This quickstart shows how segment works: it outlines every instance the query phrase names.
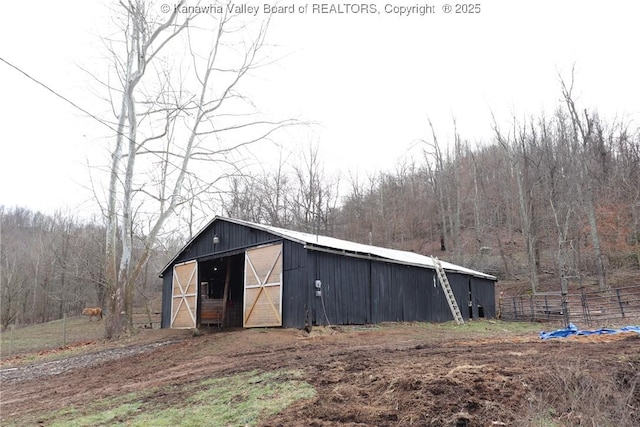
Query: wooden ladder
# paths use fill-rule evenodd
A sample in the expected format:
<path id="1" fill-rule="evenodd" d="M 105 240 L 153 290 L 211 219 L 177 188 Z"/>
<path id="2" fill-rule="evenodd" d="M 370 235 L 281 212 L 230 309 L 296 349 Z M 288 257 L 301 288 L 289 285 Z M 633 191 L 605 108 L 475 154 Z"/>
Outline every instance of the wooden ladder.
<path id="1" fill-rule="evenodd" d="M 444 269 L 440 261 L 437 257 L 432 257 L 438 277 L 439 281 L 444 292 L 452 314 L 457 324 L 464 324 L 464 320 L 463 318 L 447 277 Z"/>

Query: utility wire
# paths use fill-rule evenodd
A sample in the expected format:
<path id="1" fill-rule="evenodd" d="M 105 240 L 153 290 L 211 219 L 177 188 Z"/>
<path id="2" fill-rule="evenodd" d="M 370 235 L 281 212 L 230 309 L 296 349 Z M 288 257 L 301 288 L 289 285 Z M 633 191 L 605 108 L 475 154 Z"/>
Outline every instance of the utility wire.
<path id="1" fill-rule="evenodd" d="M 1 61 L 25 76 L 29 79 L 36 83 L 63 100 L 74 107 L 113 131 L 131 141 L 129 137 L 116 129 L 115 129 L 108 123 L 86 110 L 40 81 L 30 75 L 26 72 L 21 69 L 17 66 L 11 63 L 4 58 L 0 57 L 0 61 Z"/>
<path id="2" fill-rule="evenodd" d="M 119 131 L 113 127 L 107 122 L 103 120 L 86 110 L 48 86 L 30 75 L 19 67 L 0 57 L 0 60 L 26 77 L 44 88 L 48 91 L 87 115 L 117 134 L 123 137 L 128 141 L 133 143 L 140 148 L 140 144 L 133 140 L 127 135 Z M 154 153 L 157 157 L 161 158 L 160 154 Z"/>

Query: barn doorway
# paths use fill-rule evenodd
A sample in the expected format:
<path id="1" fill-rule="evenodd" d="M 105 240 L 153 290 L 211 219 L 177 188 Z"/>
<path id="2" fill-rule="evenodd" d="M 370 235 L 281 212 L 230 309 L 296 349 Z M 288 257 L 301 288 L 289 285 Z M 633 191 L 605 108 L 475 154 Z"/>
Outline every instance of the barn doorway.
<path id="1" fill-rule="evenodd" d="M 202 326 L 231 327 L 242 327 L 243 292 L 244 276 L 243 272 L 244 266 L 244 252 L 233 255 L 211 259 L 199 262 L 199 297 L 198 324 Z"/>
<path id="2" fill-rule="evenodd" d="M 245 257 L 243 327 L 265 327 L 282 326 L 282 243 L 276 243 L 247 249 Z"/>
<path id="3" fill-rule="evenodd" d="M 198 294 L 198 261 L 190 261 L 180 264 L 176 264 L 173 268 L 172 290 L 171 311 L 171 320 L 170 324 L 171 328 L 195 328 L 197 324 L 198 300 L 197 296 Z"/>

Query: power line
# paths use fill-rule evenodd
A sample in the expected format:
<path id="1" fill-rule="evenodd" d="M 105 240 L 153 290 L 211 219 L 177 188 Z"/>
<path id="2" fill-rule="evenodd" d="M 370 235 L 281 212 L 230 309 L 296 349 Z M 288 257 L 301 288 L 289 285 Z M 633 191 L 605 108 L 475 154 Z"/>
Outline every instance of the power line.
<path id="1" fill-rule="evenodd" d="M 138 143 L 127 135 L 115 129 L 108 123 L 86 110 L 48 86 L 30 75 L 15 65 L 0 56 L 0 60 L 26 77 L 36 83 L 74 107 L 108 128 L 117 134 L 123 137 L 130 142 L 136 145 L 139 149 L 142 145 Z M 165 159 L 158 153 L 150 151 L 151 154 L 163 160 Z"/>
<path id="2" fill-rule="evenodd" d="M 0 56 L 0 61 L 1 61 L 25 76 L 29 79 L 36 83 L 63 100 L 85 114 L 107 127 L 111 130 L 123 136 L 129 140 L 129 137 L 115 129 L 108 123 L 86 110 L 64 96 L 54 90 L 45 84 L 33 77 L 23 70 Z"/>

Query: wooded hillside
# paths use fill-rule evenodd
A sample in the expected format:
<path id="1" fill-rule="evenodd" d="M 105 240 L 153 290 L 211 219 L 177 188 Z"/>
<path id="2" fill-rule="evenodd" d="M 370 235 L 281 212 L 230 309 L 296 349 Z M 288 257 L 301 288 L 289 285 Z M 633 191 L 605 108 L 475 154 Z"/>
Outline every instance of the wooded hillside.
<path id="1" fill-rule="evenodd" d="M 637 123 L 620 121 L 606 122 L 595 112 L 576 108 L 569 89 L 563 86 L 564 102 L 553 115 L 514 121 L 507 130 L 493 123 L 494 137 L 489 142 L 477 143 L 455 132 L 453 140 L 441 141 L 435 128 L 422 142 L 422 156 L 398 164 L 394 170 L 367 176 L 365 180 L 351 177 L 345 194 L 337 198 L 335 180 L 324 180 L 324 170 L 313 151 L 289 171 L 283 166 L 275 173 L 251 176 L 235 182 L 231 197 L 225 200 L 225 214 L 243 219 L 324 234 L 355 241 L 437 255 L 458 263 L 495 274 L 502 279 L 526 278 L 532 290 L 538 289 L 540 272 L 555 276 L 558 283 L 565 277 L 596 275 L 600 288 L 606 288 L 607 271 L 615 268 L 636 267 L 640 264 L 640 135 Z"/>

